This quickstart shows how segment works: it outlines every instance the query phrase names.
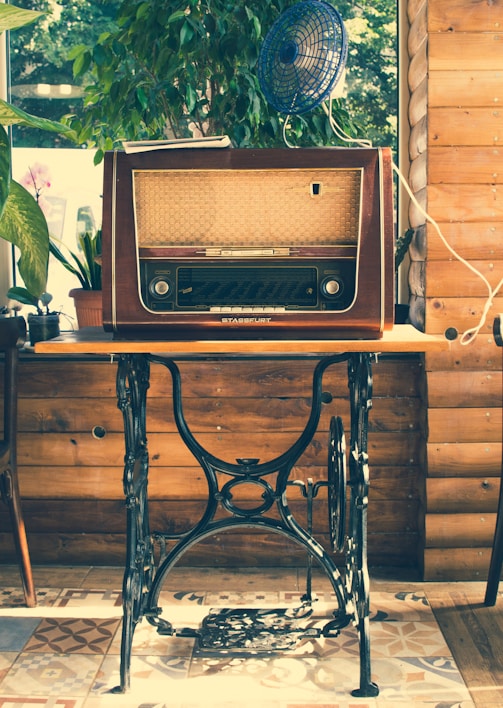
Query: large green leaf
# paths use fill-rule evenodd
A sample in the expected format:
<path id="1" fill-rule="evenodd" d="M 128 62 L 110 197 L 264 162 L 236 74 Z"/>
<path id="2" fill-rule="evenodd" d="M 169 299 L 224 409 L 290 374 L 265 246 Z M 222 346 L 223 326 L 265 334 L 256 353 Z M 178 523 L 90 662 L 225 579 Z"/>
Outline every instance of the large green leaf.
<path id="1" fill-rule="evenodd" d="M 30 293 L 37 298 L 46 291 L 49 250 L 49 234 L 46 220 L 37 202 L 29 192 L 19 184 L 12 180 L 9 193 L 0 222 L 0 237 L 12 243 L 19 248 L 21 254 L 18 265 L 20 275 Z"/>
<path id="2" fill-rule="evenodd" d="M 0 126 L 0 219 L 3 212 L 4 206 L 7 199 L 10 187 L 11 163 L 11 148 L 8 136 L 4 128 Z"/>
<path id="3" fill-rule="evenodd" d="M 10 125 L 17 124 L 58 133 L 74 141 L 76 140 L 76 132 L 69 127 L 61 123 L 40 117 L 33 116 L 18 108 L 0 99 L 0 125 Z"/>
<path id="4" fill-rule="evenodd" d="M 24 26 L 33 22 L 43 15 L 45 13 L 20 8 L 2 3 L 0 6 L 0 32 L 11 30 Z"/>

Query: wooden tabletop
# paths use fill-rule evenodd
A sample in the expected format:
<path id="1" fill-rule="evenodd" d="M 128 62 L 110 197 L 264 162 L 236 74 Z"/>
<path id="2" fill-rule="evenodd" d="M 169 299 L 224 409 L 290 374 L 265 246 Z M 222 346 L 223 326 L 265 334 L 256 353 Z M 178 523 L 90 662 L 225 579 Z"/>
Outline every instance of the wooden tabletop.
<path id="1" fill-rule="evenodd" d="M 287 339 L 241 340 L 178 340 L 172 341 L 156 339 L 134 340 L 115 339 L 99 327 L 85 328 L 48 341 L 38 342 L 35 346 L 35 352 L 43 354 L 105 354 L 144 353 L 174 355 L 293 355 L 310 355 L 355 352 L 388 353 L 443 351 L 449 348 L 449 342 L 445 337 L 423 334 L 410 325 L 396 325 L 393 329 L 385 332 L 381 339 L 330 339 L 291 340 Z"/>

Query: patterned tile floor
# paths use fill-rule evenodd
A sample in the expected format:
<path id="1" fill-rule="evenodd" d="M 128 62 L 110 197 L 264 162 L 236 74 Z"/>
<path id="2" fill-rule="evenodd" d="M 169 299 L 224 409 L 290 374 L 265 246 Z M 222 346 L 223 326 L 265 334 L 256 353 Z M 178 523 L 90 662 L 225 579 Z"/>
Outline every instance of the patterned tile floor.
<path id="1" fill-rule="evenodd" d="M 468 708 L 474 705 L 448 649 L 424 594 L 405 591 L 396 593 L 373 592 L 371 598 L 372 677 L 381 688 L 378 698 L 353 698 L 350 693 L 359 683 L 358 643 L 354 626 L 345 627 L 337 639 L 310 637 L 300 640 L 294 648 L 265 656 L 202 651 L 190 637 L 162 637 L 145 621 L 137 627 L 134 638 L 130 693 L 115 695 L 110 690 L 119 683 L 119 666 L 121 619 L 121 592 L 91 588 L 37 588 L 38 608 L 26 609 L 19 588 L 0 588 L 0 708 L 195 708 L 203 705 L 212 708 L 431 708 Z M 162 614 L 177 626 L 197 626 L 212 608 L 231 607 L 243 608 L 300 606 L 301 593 L 276 591 L 208 592 L 192 590 L 185 592 L 166 591 L 161 594 Z M 321 592 L 308 622 L 314 625 L 330 615 L 334 605 L 329 592 Z"/>

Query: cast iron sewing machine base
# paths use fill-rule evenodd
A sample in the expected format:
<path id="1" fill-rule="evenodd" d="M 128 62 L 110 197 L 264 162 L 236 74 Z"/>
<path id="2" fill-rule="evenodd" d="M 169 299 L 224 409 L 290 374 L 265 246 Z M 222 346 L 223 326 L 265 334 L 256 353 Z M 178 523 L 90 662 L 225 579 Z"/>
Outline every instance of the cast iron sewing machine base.
<path id="1" fill-rule="evenodd" d="M 231 651 L 243 618 L 235 609 L 224 618 L 213 615 L 203 623 L 201 630 L 176 629 L 162 616 L 159 595 L 166 576 L 183 554 L 196 543 L 222 531 L 250 527 L 278 533 L 303 546 L 307 553 L 307 585 L 303 602 L 307 609 L 311 603 L 311 573 L 313 560 L 320 564 L 330 580 L 339 605 L 321 631 L 322 636 L 337 636 L 342 628 L 353 622 L 358 633 L 360 653 L 360 686 L 351 693 L 358 697 L 378 696 L 379 689 L 371 679 L 369 624 L 369 581 L 367 567 L 367 516 L 369 477 L 367 447 L 368 414 L 371 406 L 372 384 L 371 353 L 349 353 L 323 356 L 314 368 L 311 411 L 304 430 L 290 449 L 273 460 L 261 463 L 259 459 L 238 459 L 236 463 L 229 463 L 217 458 L 204 449 L 191 433 L 183 414 L 181 378 L 177 364 L 170 358 L 148 354 L 125 354 L 120 356 L 117 378 L 118 405 L 124 416 L 126 446 L 124 480 L 127 514 L 127 556 L 123 587 L 123 627 L 122 631 L 120 685 L 113 691 L 123 693 L 130 688 L 130 668 L 133 636 L 136 625 L 144 616 L 162 635 L 191 634 L 201 643 L 218 644 L 223 651 Z M 165 366 L 172 375 L 174 416 L 181 437 L 204 471 L 208 487 L 208 498 L 204 513 L 192 529 L 182 534 L 152 533 L 149 524 L 147 489 L 148 473 L 148 457 L 146 431 L 146 403 L 151 362 Z M 344 431 L 340 417 L 333 417 L 330 426 L 327 480 L 315 483 L 289 480 L 292 469 L 311 441 L 317 429 L 323 401 L 322 392 L 322 375 L 331 364 L 347 362 L 351 422 L 349 456 L 349 473 L 346 479 L 346 456 Z M 330 537 L 333 551 L 345 552 L 345 572 L 343 577 L 330 555 L 312 535 L 312 514 L 313 500 L 321 487 L 328 487 Z M 248 610 L 259 633 L 255 651 L 272 651 L 288 635 L 297 631 L 288 617 L 283 616 L 283 624 L 256 610 Z M 307 503 L 307 529 L 298 523 L 288 505 L 287 492 L 293 487 L 299 487 Z M 233 493 L 242 484 L 256 488 L 258 500 L 254 508 L 239 504 Z M 153 549 L 159 546 L 161 556 L 157 559 Z M 346 502 L 346 487 L 350 490 L 350 502 Z M 266 629 L 270 630 L 271 638 L 266 640 Z M 216 515 L 223 510 L 227 513 L 224 517 Z M 227 481 L 220 486 L 222 475 Z"/>

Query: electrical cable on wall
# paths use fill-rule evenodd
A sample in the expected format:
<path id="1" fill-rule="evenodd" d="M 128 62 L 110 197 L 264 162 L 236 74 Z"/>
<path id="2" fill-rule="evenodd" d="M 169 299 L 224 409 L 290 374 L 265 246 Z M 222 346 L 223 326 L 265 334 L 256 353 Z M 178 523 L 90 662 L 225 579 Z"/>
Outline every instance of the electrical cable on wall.
<path id="1" fill-rule="evenodd" d="M 412 191 L 407 181 L 397 166 L 393 162 L 393 168 L 414 205 L 424 217 L 426 221 L 434 227 L 442 242 L 453 257 L 467 267 L 473 273 L 483 281 L 488 291 L 488 295 L 478 324 L 474 327 L 468 329 L 463 332 L 460 338 L 460 344 L 465 345 L 473 342 L 486 322 L 487 315 L 492 306 L 495 297 L 503 285 L 503 277 L 499 282 L 495 288 L 493 288 L 483 273 L 476 268 L 459 254 L 455 250 L 448 242 L 437 223 L 419 203 Z"/>
<path id="2" fill-rule="evenodd" d="M 488 295 L 478 324 L 462 333 L 460 337 L 460 344 L 464 346 L 473 342 L 486 322 L 487 315 L 493 304 L 494 299 L 503 286 L 503 277 L 499 282 L 495 288 L 493 288 L 484 274 L 459 254 L 456 251 L 448 242 L 434 218 L 422 207 L 413 193 L 405 177 L 397 165 L 393 162 L 392 167 L 413 204 L 424 217 L 426 221 L 432 225 L 439 236 L 444 245 L 454 258 L 463 264 L 473 273 L 482 280 L 488 291 Z M 330 121 L 330 125 L 336 136 L 340 139 L 346 142 L 352 142 L 356 144 L 360 147 L 372 147 L 371 141 L 365 139 L 353 138 L 346 134 L 342 128 L 336 123 L 330 105 L 330 110 L 327 108 L 326 103 L 322 103 L 323 107 Z"/>

